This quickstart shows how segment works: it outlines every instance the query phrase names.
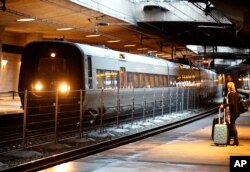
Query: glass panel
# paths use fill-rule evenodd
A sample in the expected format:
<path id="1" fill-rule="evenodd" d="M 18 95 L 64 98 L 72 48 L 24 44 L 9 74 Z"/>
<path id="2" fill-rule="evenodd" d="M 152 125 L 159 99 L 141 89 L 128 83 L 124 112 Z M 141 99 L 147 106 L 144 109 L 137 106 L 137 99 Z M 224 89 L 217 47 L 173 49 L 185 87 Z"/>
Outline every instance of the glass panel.
<path id="1" fill-rule="evenodd" d="M 139 76 L 140 88 L 144 88 L 144 75 L 143 74 L 139 74 Z"/>

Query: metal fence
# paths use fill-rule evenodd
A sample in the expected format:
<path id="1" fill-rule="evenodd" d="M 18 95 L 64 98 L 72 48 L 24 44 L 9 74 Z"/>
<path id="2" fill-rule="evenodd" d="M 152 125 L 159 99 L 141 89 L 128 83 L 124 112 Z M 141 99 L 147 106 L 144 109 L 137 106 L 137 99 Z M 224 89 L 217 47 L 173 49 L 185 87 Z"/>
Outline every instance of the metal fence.
<path id="1" fill-rule="evenodd" d="M 26 148 L 33 144 L 39 144 L 39 140 L 46 139 L 50 136 L 50 141 L 57 143 L 61 139 L 74 135 L 81 138 L 86 136 L 90 130 L 97 129 L 101 132 L 107 127 L 113 126 L 119 128 L 122 123 L 133 123 L 139 120 L 145 121 L 150 118 L 154 118 L 161 115 L 170 115 L 174 113 L 192 110 L 197 108 L 210 99 L 209 95 L 211 94 L 216 95 L 216 89 L 208 90 L 211 93 L 201 94 L 200 88 L 176 87 L 171 87 L 167 88 L 157 88 L 123 89 L 95 90 L 87 90 L 89 91 L 80 90 L 70 91 L 67 95 L 63 95 L 59 92 L 36 92 L 36 93 L 27 91 L 19 93 L 24 110 L 23 121 L 20 134 L 22 147 Z"/>

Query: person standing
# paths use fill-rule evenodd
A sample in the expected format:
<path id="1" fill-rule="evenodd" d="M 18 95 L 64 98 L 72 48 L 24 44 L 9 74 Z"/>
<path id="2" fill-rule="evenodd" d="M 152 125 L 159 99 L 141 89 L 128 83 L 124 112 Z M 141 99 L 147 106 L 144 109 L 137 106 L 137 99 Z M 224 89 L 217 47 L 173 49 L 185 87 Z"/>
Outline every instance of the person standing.
<path id="1" fill-rule="evenodd" d="M 230 143 L 230 139 L 232 135 L 234 139 L 234 141 L 232 145 L 235 146 L 239 146 L 238 135 L 237 129 L 235 124 L 236 120 L 239 116 L 240 113 L 239 108 L 240 97 L 236 91 L 235 84 L 232 82 L 228 82 L 227 85 L 228 92 L 227 97 L 227 102 L 222 104 L 220 107 L 222 108 L 229 107 L 229 113 L 227 123 L 228 121 L 228 128 L 229 132 L 228 137 L 228 146 Z"/>

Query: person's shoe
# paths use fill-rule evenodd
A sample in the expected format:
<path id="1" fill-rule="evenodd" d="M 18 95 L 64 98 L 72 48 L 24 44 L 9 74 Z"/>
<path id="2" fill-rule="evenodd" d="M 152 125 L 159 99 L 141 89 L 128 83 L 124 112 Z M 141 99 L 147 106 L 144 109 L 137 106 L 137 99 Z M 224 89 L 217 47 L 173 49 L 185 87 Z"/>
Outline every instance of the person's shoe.
<path id="1" fill-rule="evenodd" d="M 237 141 L 235 142 L 233 142 L 232 146 L 238 146 L 239 144 L 239 142 Z"/>

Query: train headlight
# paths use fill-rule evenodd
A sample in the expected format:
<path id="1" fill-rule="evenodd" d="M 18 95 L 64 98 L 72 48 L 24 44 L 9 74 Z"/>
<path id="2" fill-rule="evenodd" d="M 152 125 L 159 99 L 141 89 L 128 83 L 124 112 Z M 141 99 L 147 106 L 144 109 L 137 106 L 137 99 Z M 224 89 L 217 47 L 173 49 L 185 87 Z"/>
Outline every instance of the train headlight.
<path id="1" fill-rule="evenodd" d="M 70 90 L 70 86 L 66 83 L 64 82 L 60 84 L 58 88 L 59 92 L 64 94 L 69 92 Z"/>
<path id="2" fill-rule="evenodd" d="M 43 84 L 42 83 L 38 81 L 38 83 L 37 81 L 34 85 L 34 90 L 37 91 L 41 91 L 43 88 Z"/>

